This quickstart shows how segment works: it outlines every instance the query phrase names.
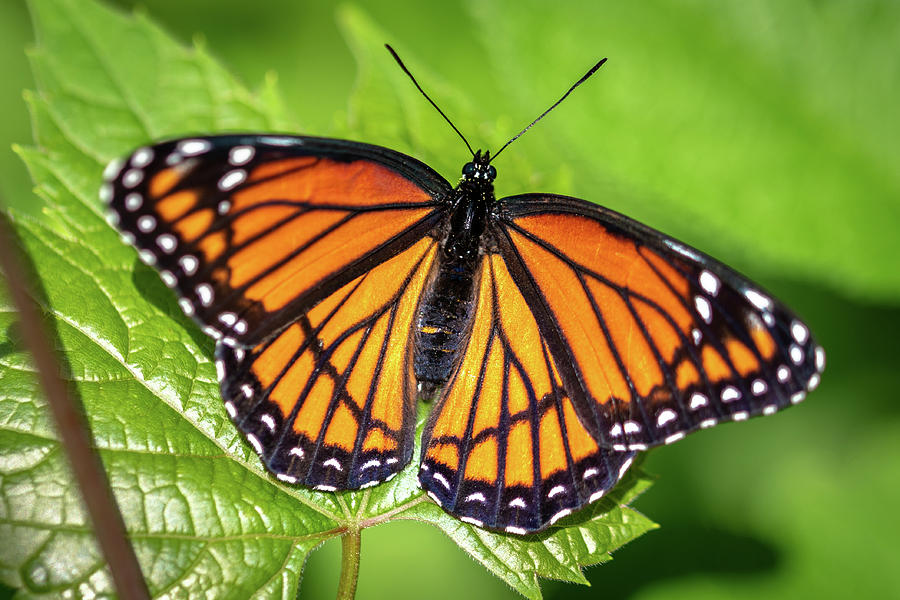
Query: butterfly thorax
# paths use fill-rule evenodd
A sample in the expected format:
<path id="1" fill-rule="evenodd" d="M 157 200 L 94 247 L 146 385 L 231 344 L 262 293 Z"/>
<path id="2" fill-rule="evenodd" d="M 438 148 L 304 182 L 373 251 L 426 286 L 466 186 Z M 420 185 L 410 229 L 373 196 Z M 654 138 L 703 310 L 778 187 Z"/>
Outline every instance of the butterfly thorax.
<path id="1" fill-rule="evenodd" d="M 455 190 L 446 234 L 441 244 L 436 274 L 425 292 L 419 310 L 414 370 L 424 396 L 430 396 L 448 381 L 464 349 L 462 341 L 468 337 L 476 302 L 476 294 L 481 258 L 482 238 L 485 234 L 490 207 L 494 201 L 493 181 L 497 172 L 489 163 L 489 154 L 478 151 L 473 161 L 463 166 L 463 177 Z"/>

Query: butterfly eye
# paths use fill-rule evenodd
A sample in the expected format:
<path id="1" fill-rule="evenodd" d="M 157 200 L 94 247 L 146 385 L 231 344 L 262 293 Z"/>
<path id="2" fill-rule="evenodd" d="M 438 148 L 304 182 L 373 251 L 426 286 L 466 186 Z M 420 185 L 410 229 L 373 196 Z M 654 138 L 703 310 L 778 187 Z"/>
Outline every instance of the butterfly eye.
<path id="1" fill-rule="evenodd" d="M 488 172 L 488 177 L 491 181 L 492 180 L 496 178 L 497 173 L 496 168 L 489 164 L 487 174 Z"/>
<path id="2" fill-rule="evenodd" d="M 475 167 L 474 163 L 470 162 L 464 165 L 462 169 L 462 173 L 464 176 L 471 177 L 475 172 Z"/>

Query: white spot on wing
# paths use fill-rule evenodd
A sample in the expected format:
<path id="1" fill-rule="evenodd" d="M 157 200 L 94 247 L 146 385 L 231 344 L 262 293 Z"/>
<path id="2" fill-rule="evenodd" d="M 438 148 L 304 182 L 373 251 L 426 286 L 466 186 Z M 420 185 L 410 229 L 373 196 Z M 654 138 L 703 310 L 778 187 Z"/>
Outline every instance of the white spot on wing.
<path id="1" fill-rule="evenodd" d="M 274 419 L 271 415 L 267 414 L 263 414 L 260 418 L 260 420 L 270 431 L 275 432 L 276 424 Z"/>
<path id="2" fill-rule="evenodd" d="M 305 455 L 304 454 L 303 450 L 299 447 L 294 447 L 289 451 L 289 455 L 292 455 L 301 458 Z"/>
<path id="3" fill-rule="evenodd" d="M 525 529 L 518 527 L 512 526 L 508 526 L 505 528 L 505 532 L 520 535 L 525 535 L 528 533 Z"/>
<path id="4" fill-rule="evenodd" d="M 619 470 L 618 476 L 621 478 L 631 465 L 633 462 L 633 458 L 628 458 L 622 465 Z"/>
<path id="5" fill-rule="evenodd" d="M 445 488 L 449 490 L 450 488 L 449 482 L 446 479 L 441 473 L 435 472 L 433 475 L 433 479 L 438 482 L 442 484 Z"/>
<path id="6" fill-rule="evenodd" d="M 280 480 L 292 484 L 296 483 L 298 480 L 296 477 L 285 474 L 279 473 L 275 476 Z"/>
<path id="7" fill-rule="evenodd" d="M 253 391 L 252 387 L 248 384 L 244 384 L 241 386 L 241 390 L 244 396 L 249 399 L 253 396 Z"/>
<path id="8" fill-rule="evenodd" d="M 475 501 L 479 502 L 484 503 L 486 500 L 485 496 L 480 492 L 476 492 L 469 495 L 465 498 L 464 502 L 471 502 Z"/>
<path id="9" fill-rule="evenodd" d="M 741 398 L 741 393 L 736 387 L 732 386 L 726 386 L 721 393 L 721 398 L 723 402 L 731 402 L 737 400 Z"/>
<path id="10" fill-rule="evenodd" d="M 139 149 L 132 155 L 131 164 L 133 167 L 142 168 L 148 165 L 153 159 L 153 151 L 149 148 L 144 147 Z"/>
<path id="11" fill-rule="evenodd" d="M 583 475 L 583 479 L 586 480 L 589 478 L 594 477 L 599 474 L 599 470 L 593 467 L 586 470 Z"/>
<path id="12" fill-rule="evenodd" d="M 766 406 L 765 406 L 762 411 L 764 415 L 771 415 L 776 413 L 777 411 L 777 405 L 771 404 Z"/>
<path id="13" fill-rule="evenodd" d="M 213 297 L 213 288 L 208 284 L 204 283 L 196 286 L 195 291 L 199 298 L 202 305 L 204 306 L 208 306 L 212 303 Z"/>
<path id="14" fill-rule="evenodd" d="M 226 401 L 224 404 L 226 411 L 229 416 L 229 417 L 234 418 L 236 415 L 236 409 L 234 405 L 231 401 Z"/>
<path id="15" fill-rule="evenodd" d="M 685 437 L 685 432 L 677 432 L 665 438 L 664 441 L 665 444 L 670 444 L 680 440 Z"/>
<path id="16" fill-rule="evenodd" d="M 339 461 L 335 458 L 330 458 L 322 463 L 322 467 L 332 467 L 339 471 L 344 471 Z"/>
<path id="17" fill-rule="evenodd" d="M 113 195 L 113 188 L 109 183 L 105 183 L 101 185 L 99 192 L 99 199 L 105 203 L 109 203 L 112 199 Z"/>
<path id="18" fill-rule="evenodd" d="M 253 447 L 256 452 L 261 455 L 263 454 L 263 449 L 261 444 L 257 438 L 252 434 L 246 434 L 246 438 Z"/>
<path id="19" fill-rule="evenodd" d="M 190 276 L 196 273 L 199 265 L 199 262 L 195 256 L 191 255 L 183 255 L 179 260 L 179 264 L 183 270 L 186 275 Z"/>
<path id="20" fill-rule="evenodd" d="M 561 485 L 557 485 L 550 490 L 547 496 L 548 498 L 552 498 L 556 496 L 565 492 L 565 487 Z"/>
<path id="21" fill-rule="evenodd" d="M 117 158 L 108 163 L 103 172 L 103 177 L 107 180 L 111 180 L 115 178 L 120 173 L 123 166 L 124 166 L 124 162 L 121 158 Z"/>
<path id="22" fill-rule="evenodd" d="M 790 371 L 788 367 L 784 365 L 780 365 L 777 370 L 777 378 L 779 382 L 784 383 L 790 378 Z"/>
<path id="23" fill-rule="evenodd" d="M 720 281 L 712 272 L 705 270 L 700 273 L 699 282 L 702 289 L 712 296 L 716 296 L 720 288 Z"/>
<path id="24" fill-rule="evenodd" d="M 748 301 L 761 311 L 767 311 L 771 309 L 772 305 L 772 301 L 766 296 L 755 290 L 749 289 L 744 292 L 744 294 Z"/>
<path id="25" fill-rule="evenodd" d="M 815 350 L 815 358 L 816 368 L 820 373 L 824 371 L 825 366 L 826 362 L 826 358 L 824 350 L 821 346 L 817 346 Z"/>
<path id="26" fill-rule="evenodd" d="M 718 421 L 714 418 L 710 418 L 704 420 L 700 422 L 699 426 L 703 429 L 712 427 L 716 425 Z"/>
<path id="27" fill-rule="evenodd" d="M 217 379 L 220 383 L 224 380 L 225 376 L 225 369 L 224 364 L 222 360 L 215 360 L 215 364 Z"/>
<path id="28" fill-rule="evenodd" d="M 144 175 L 142 170 L 138 169 L 128 169 L 122 178 L 122 183 L 125 187 L 129 188 L 133 188 L 139 184 L 143 179 Z"/>
<path id="29" fill-rule="evenodd" d="M 708 400 L 706 396 L 700 393 L 694 392 L 691 397 L 689 406 L 692 410 L 696 410 L 708 404 Z"/>
<path id="30" fill-rule="evenodd" d="M 241 183 L 246 179 L 246 172 L 241 169 L 236 169 L 225 174 L 220 180 L 217 187 L 223 191 L 227 191 L 232 189 Z"/>
<path id="31" fill-rule="evenodd" d="M 526 509 L 527 507 L 526 503 L 522 497 L 517 497 L 507 504 L 510 507 Z"/>
<path id="32" fill-rule="evenodd" d="M 623 428 L 625 434 L 632 434 L 640 432 L 641 428 L 640 424 L 635 421 L 628 420 L 624 423 Z"/>
<path id="33" fill-rule="evenodd" d="M 167 270 L 160 271 L 160 276 L 164 283 L 167 287 L 172 288 L 177 284 L 177 280 L 173 273 Z"/>
<path id="34" fill-rule="evenodd" d="M 127 194 L 125 198 L 124 203 L 126 210 L 133 212 L 137 210 L 142 206 L 143 202 L 143 197 L 138 192 L 132 192 Z"/>
<path id="35" fill-rule="evenodd" d="M 219 315 L 219 321 L 226 325 L 226 326 L 230 327 L 236 322 L 237 318 L 236 314 L 232 312 L 224 312 Z"/>
<path id="36" fill-rule="evenodd" d="M 668 409 L 663 409 L 659 414 L 657 418 L 657 427 L 663 427 L 668 423 L 677 420 L 677 415 L 674 410 Z"/>
<path id="37" fill-rule="evenodd" d="M 762 379 L 757 379 L 752 382 L 751 386 L 751 390 L 754 395 L 759 396 L 765 393 L 768 389 L 767 384 Z"/>
<path id="38" fill-rule="evenodd" d="M 712 319 L 712 311 L 711 306 L 708 300 L 701 296 L 695 296 L 694 301 L 697 312 L 704 322 L 710 323 Z"/>
<path id="39" fill-rule="evenodd" d="M 158 246 L 166 253 L 172 253 L 176 249 L 177 245 L 177 239 L 171 234 L 166 233 L 158 236 L 156 241 Z"/>
<path id="40" fill-rule="evenodd" d="M 592 503 L 601 498 L 605 495 L 607 490 L 603 489 L 600 489 L 592 494 L 591 495 L 588 500 L 588 503 Z"/>
<path id="41" fill-rule="evenodd" d="M 212 146 L 211 143 L 206 140 L 194 139 L 189 139 L 179 142 L 177 148 L 180 153 L 185 156 L 192 156 L 204 153 L 210 150 Z"/>
<path id="42" fill-rule="evenodd" d="M 802 349 L 799 346 L 792 344 L 789 351 L 790 357 L 793 363 L 798 365 L 803 362 L 804 356 Z"/>
<path id="43" fill-rule="evenodd" d="M 478 527 L 483 527 L 484 524 L 483 521 L 470 517 L 466 516 L 461 516 L 459 520 L 469 523 Z"/>
<path id="44" fill-rule="evenodd" d="M 612 437 L 617 437 L 621 435 L 622 433 L 622 429 L 621 424 L 617 423 L 610 428 L 609 435 Z"/>
<path id="45" fill-rule="evenodd" d="M 737 421 L 741 421 L 745 420 L 749 417 L 749 413 L 746 411 L 737 411 L 739 412 L 735 412 L 732 416 L 733 420 Z"/>
<path id="46" fill-rule="evenodd" d="M 819 385 L 820 381 L 820 375 L 816 373 L 811 376 L 807 384 L 807 389 L 811 391 L 815 389 Z"/>
<path id="47" fill-rule="evenodd" d="M 186 298 L 180 298 L 178 301 L 179 305 L 182 309 L 185 314 L 189 316 L 193 316 L 195 311 L 194 312 L 194 307 L 191 301 Z"/>
<path id="48" fill-rule="evenodd" d="M 142 215 L 137 221 L 137 226 L 140 231 L 147 233 L 155 229 L 156 225 L 156 221 L 154 217 L 150 215 Z"/>
<path id="49" fill-rule="evenodd" d="M 555 522 L 572 513 L 572 509 L 567 508 L 560 511 L 551 517 L 549 521 L 550 524 L 554 524 Z"/>
<path id="50" fill-rule="evenodd" d="M 245 164 L 253 158 L 255 150 L 252 146 L 248 146 L 237 146 L 231 149 L 229 153 L 229 162 L 234 166 L 240 166 Z"/>
<path id="51" fill-rule="evenodd" d="M 795 320 L 791 326 L 791 331 L 792 335 L 796 341 L 800 344 L 805 344 L 809 337 L 809 331 L 807 327 L 802 323 Z"/>
<path id="52" fill-rule="evenodd" d="M 360 472 L 370 468 L 381 466 L 381 461 L 377 459 L 372 459 L 364 463 L 360 468 Z"/>

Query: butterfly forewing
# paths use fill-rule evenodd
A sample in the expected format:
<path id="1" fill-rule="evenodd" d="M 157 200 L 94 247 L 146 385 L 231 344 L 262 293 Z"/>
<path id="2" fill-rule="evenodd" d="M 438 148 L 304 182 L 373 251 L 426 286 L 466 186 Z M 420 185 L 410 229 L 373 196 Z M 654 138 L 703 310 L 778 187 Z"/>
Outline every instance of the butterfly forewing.
<path id="1" fill-rule="evenodd" d="M 128 241 L 137 247 L 143 260 L 159 269 L 165 282 L 179 293 L 181 307 L 200 322 L 206 333 L 231 345 L 253 345 L 275 333 L 341 286 L 416 242 L 438 223 L 443 210 L 437 199 L 449 193 L 449 185 L 426 166 L 389 150 L 349 142 L 285 136 L 226 136 L 172 141 L 137 150 L 121 165 L 112 165 L 101 193 L 110 203 L 110 216 Z"/>
<path id="2" fill-rule="evenodd" d="M 580 200 L 556 196 L 528 195 L 503 199 L 498 207 L 495 233 L 515 279 L 536 316 L 585 427 L 607 448 L 637 450 L 680 439 L 685 433 L 726 420 L 741 420 L 760 414 L 770 414 L 803 399 L 806 391 L 817 385 L 825 357 L 802 322 L 768 294 L 717 261 L 625 217 Z"/>
<path id="3" fill-rule="evenodd" d="M 634 453 L 600 448 L 578 419 L 534 315 L 512 279 L 502 256 L 492 253 L 482 259 L 476 316 L 461 362 L 432 413 L 424 433 L 420 484 L 447 510 L 476 525 L 524 534 L 544 527 L 598 498 L 611 488 L 631 464 Z"/>

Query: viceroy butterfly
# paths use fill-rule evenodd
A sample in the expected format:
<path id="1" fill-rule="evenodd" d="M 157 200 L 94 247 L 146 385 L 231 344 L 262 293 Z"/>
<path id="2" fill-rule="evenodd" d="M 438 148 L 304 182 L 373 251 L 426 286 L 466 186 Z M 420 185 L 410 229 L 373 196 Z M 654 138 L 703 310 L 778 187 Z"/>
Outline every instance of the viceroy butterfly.
<path id="1" fill-rule="evenodd" d="M 627 471 L 636 453 L 724 421 L 771 414 L 800 401 L 819 383 L 825 356 L 802 321 L 760 287 L 705 254 L 625 216 L 580 199 L 550 194 L 530 194 L 494 199 L 491 155 L 476 151 L 455 188 L 423 162 L 386 148 L 339 139 L 265 134 L 184 138 L 145 147 L 108 166 L 100 195 L 109 205 L 110 221 L 179 296 L 179 304 L 216 342 L 216 366 L 227 413 L 278 480 L 326 491 L 367 488 L 393 477 L 412 460 L 417 397 L 437 397 L 423 434 L 418 482 L 445 511 L 478 526 L 518 534 L 535 532 L 604 495 Z"/>

